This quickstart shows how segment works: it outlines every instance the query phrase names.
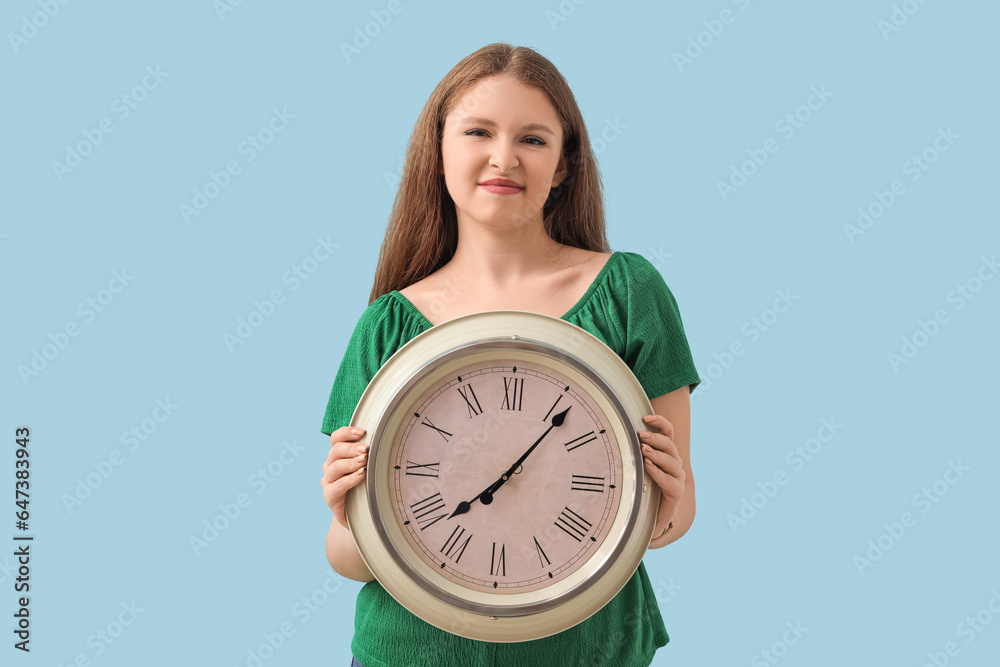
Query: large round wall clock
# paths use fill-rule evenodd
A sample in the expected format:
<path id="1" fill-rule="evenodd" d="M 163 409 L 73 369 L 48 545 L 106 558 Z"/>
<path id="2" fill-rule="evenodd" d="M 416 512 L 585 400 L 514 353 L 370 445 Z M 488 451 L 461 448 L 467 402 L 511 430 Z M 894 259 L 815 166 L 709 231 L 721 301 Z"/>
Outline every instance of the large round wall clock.
<path id="1" fill-rule="evenodd" d="M 370 447 L 366 478 L 348 494 L 346 508 L 349 525 L 363 560 L 386 591 L 412 613 L 443 630 L 472 639 L 495 642 L 528 641 L 561 632 L 596 613 L 619 592 L 638 567 L 651 539 L 660 491 L 645 472 L 636 430 L 646 428 L 640 418 L 653 412 L 642 386 L 619 356 L 591 333 L 562 319 L 524 311 L 495 310 L 458 317 L 428 329 L 405 344 L 378 370 L 364 391 L 350 423 L 366 429 Z"/>

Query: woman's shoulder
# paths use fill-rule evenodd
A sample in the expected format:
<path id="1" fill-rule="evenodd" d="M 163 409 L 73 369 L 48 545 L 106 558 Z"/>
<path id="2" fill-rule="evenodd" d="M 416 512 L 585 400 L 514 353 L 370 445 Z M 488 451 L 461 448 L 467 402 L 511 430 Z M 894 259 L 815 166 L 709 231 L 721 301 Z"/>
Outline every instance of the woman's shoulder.
<path id="1" fill-rule="evenodd" d="M 399 307 L 401 312 L 422 321 L 426 321 L 425 312 L 438 312 L 431 306 L 454 301 L 453 297 L 458 291 L 451 282 L 442 277 L 439 270 L 411 284 L 391 295 L 396 297 L 393 301 Z"/>
<path id="2" fill-rule="evenodd" d="M 621 250 L 614 253 L 619 260 L 619 264 L 623 266 L 632 273 L 644 274 L 653 273 L 659 274 L 659 270 L 642 254 L 632 251 Z"/>
<path id="3" fill-rule="evenodd" d="M 421 301 L 423 297 L 436 288 L 438 281 L 437 272 L 435 272 L 397 291 L 412 302 Z"/>
<path id="4" fill-rule="evenodd" d="M 612 252 L 608 253 L 575 248 L 575 258 L 571 258 L 570 264 L 580 266 L 592 266 L 603 267 L 606 263 L 611 261 L 620 252 Z"/>
<path id="5" fill-rule="evenodd" d="M 395 330 L 413 316 L 404 300 L 399 298 L 399 294 L 395 292 L 387 292 L 370 303 L 361 314 L 357 322 L 356 329 L 361 330 L 367 330 L 370 334 L 376 331 Z"/>
<path id="6" fill-rule="evenodd" d="M 674 297 L 658 267 L 642 254 L 631 251 L 620 250 L 613 252 L 602 271 L 602 276 L 593 286 L 596 290 L 589 300 L 592 308 L 599 308 L 605 311 L 613 309 L 621 312 L 623 318 L 643 317 L 646 310 L 650 311 L 676 308 Z"/>
<path id="7" fill-rule="evenodd" d="M 386 313 L 393 310 L 395 303 L 392 293 L 388 292 L 380 296 L 371 302 L 362 313 L 361 318 L 373 318 L 382 317 Z"/>
<path id="8" fill-rule="evenodd" d="M 648 259 L 643 255 L 634 251 L 618 250 L 608 255 L 597 253 L 607 257 L 606 262 L 604 273 L 607 273 L 607 281 L 618 291 L 642 291 L 653 285 L 657 286 L 664 281 L 659 269 Z"/>

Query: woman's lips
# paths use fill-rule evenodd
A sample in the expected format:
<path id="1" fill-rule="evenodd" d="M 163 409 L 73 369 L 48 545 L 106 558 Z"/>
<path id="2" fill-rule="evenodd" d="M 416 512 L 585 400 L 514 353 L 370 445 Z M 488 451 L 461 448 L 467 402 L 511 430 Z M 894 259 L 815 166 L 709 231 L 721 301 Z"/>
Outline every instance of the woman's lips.
<path id="1" fill-rule="evenodd" d="M 500 194 L 518 194 L 523 192 L 523 188 L 515 186 L 486 183 L 487 184 L 480 184 L 481 187 L 493 193 Z"/>

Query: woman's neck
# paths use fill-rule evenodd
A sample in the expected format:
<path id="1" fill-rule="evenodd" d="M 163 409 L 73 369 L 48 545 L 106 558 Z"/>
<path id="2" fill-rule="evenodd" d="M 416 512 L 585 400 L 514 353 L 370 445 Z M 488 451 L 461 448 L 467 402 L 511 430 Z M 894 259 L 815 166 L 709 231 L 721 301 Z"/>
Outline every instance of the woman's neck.
<path id="1" fill-rule="evenodd" d="M 526 282 L 533 278 L 543 275 L 560 266 L 567 247 L 551 239 L 545 231 L 542 225 L 538 223 L 499 232 L 469 225 L 464 229 L 460 228 L 459 238 L 454 256 L 442 269 L 473 284 L 492 289 L 506 289 Z"/>

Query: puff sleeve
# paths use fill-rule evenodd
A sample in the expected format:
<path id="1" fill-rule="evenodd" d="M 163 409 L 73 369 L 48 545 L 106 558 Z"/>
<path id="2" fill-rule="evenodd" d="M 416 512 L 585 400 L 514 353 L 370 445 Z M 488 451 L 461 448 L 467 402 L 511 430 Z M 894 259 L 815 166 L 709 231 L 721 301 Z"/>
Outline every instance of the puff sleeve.
<path id="1" fill-rule="evenodd" d="M 639 380 L 650 399 L 666 394 L 686 385 L 692 393 L 700 382 L 686 336 L 677 302 L 658 270 L 644 256 L 626 251 L 627 267 L 627 287 L 625 297 L 626 326 L 624 360 Z"/>
<path id="2" fill-rule="evenodd" d="M 413 316 L 394 292 L 390 292 L 373 301 L 361 315 L 350 338 L 332 386 L 321 429 L 322 433 L 329 435 L 336 429 L 349 424 L 360 398 L 377 371 L 404 344 L 431 325 L 427 322 Z"/>

